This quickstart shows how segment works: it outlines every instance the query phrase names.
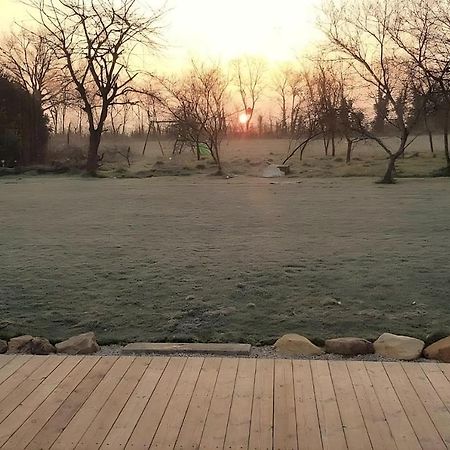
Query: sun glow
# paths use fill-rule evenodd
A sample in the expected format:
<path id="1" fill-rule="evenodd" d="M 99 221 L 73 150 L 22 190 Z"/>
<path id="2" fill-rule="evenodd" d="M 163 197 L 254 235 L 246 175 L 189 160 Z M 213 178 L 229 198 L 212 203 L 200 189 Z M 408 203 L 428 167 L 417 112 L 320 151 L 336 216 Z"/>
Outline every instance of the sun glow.
<path id="1" fill-rule="evenodd" d="M 243 124 L 244 125 L 249 121 L 250 117 L 246 112 L 242 112 L 239 116 L 239 123 Z"/>

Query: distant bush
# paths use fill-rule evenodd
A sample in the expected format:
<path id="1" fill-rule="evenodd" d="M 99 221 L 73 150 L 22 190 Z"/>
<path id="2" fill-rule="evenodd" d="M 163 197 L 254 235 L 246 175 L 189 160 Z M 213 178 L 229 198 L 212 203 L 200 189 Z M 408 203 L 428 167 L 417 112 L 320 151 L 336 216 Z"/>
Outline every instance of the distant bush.
<path id="1" fill-rule="evenodd" d="M 45 153 L 47 145 L 49 132 L 47 125 L 47 120 L 38 101 L 25 90 L 0 73 L 0 165 L 10 167 L 20 165 L 41 164 L 45 162 Z"/>

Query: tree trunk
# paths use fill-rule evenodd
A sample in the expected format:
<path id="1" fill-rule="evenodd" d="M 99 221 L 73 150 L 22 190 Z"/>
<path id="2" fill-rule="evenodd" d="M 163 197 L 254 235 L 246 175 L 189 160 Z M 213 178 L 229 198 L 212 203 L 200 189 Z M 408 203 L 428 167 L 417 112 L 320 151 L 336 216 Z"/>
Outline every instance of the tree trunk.
<path id="1" fill-rule="evenodd" d="M 392 155 L 391 157 L 390 155 L 388 166 L 384 176 L 381 181 L 381 183 L 386 184 L 392 184 L 394 183 L 395 165 L 396 159 L 396 155 Z"/>
<path id="2" fill-rule="evenodd" d="M 89 138 L 89 146 L 87 162 L 86 169 L 87 173 L 92 176 L 95 176 L 98 168 L 98 151 L 101 139 L 101 132 L 98 130 L 91 130 Z"/>
<path id="3" fill-rule="evenodd" d="M 351 139 L 347 139 L 347 144 L 346 159 L 346 163 L 349 164 L 350 164 L 351 160 L 351 155 L 353 144 L 352 140 Z"/>
<path id="4" fill-rule="evenodd" d="M 447 168 L 450 174 L 450 162 L 449 141 L 449 137 L 448 139 L 449 129 L 448 123 L 449 115 L 450 111 L 447 111 L 446 114 L 444 125 L 443 133 L 444 139 L 444 147 L 445 155 L 447 166 Z"/>
<path id="5" fill-rule="evenodd" d="M 434 153 L 434 149 L 433 136 L 431 131 L 429 129 L 428 134 L 429 140 L 430 150 L 432 154 Z"/>
<path id="6" fill-rule="evenodd" d="M 333 131 L 331 137 L 332 153 L 332 157 L 335 157 L 336 155 L 335 137 L 334 132 Z"/>

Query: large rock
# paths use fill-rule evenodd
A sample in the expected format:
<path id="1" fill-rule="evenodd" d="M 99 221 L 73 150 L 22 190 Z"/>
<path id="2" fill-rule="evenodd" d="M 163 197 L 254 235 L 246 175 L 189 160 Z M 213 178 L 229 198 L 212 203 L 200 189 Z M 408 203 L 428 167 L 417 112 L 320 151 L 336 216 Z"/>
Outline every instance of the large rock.
<path id="1" fill-rule="evenodd" d="M 399 335 L 395 335 L 390 333 L 383 333 L 374 343 L 375 353 L 385 357 L 404 360 L 413 360 L 418 358 L 421 356 L 425 343 L 421 340 L 411 337 Z"/>
<path id="2" fill-rule="evenodd" d="M 274 346 L 278 352 L 291 355 L 303 355 L 308 356 L 319 355 L 323 353 L 323 350 L 315 345 L 309 340 L 305 337 L 297 334 L 286 334 L 277 340 Z"/>
<path id="3" fill-rule="evenodd" d="M 0 340 L 0 354 L 6 353 L 7 349 L 8 349 L 8 345 L 6 341 L 2 340 Z"/>
<path id="4" fill-rule="evenodd" d="M 277 165 L 271 164 L 264 169 L 262 173 L 262 177 L 267 178 L 273 178 L 282 177 L 286 174 L 285 173 L 281 171 Z"/>
<path id="5" fill-rule="evenodd" d="M 8 346 L 8 353 L 16 353 L 42 355 L 47 355 L 51 353 L 55 353 L 56 351 L 55 347 L 46 339 L 41 337 L 34 337 L 30 335 L 25 335 L 10 339 Z"/>
<path id="6" fill-rule="evenodd" d="M 424 352 L 424 356 L 430 359 L 435 359 L 443 362 L 450 363 L 450 336 L 447 337 L 436 342 L 425 348 Z"/>
<path id="7" fill-rule="evenodd" d="M 325 352 L 349 356 L 374 353 L 374 347 L 371 342 L 361 338 L 351 337 L 345 337 L 341 338 L 329 339 L 325 341 Z"/>
<path id="8" fill-rule="evenodd" d="M 70 338 L 62 342 L 56 344 L 56 349 L 58 353 L 65 353 L 73 355 L 86 354 L 91 354 L 96 353 L 99 349 L 94 332 L 87 332 Z"/>
<path id="9" fill-rule="evenodd" d="M 56 351 L 55 347 L 48 341 L 48 339 L 40 337 L 35 337 L 30 343 L 30 345 L 31 353 L 37 355 L 47 355 L 53 353 L 57 352 Z"/>
<path id="10" fill-rule="evenodd" d="M 31 343 L 34 338 L 30 335 L 23 335 L 10 339 L 8 345 L 8 353 L 31 353 Z"/>

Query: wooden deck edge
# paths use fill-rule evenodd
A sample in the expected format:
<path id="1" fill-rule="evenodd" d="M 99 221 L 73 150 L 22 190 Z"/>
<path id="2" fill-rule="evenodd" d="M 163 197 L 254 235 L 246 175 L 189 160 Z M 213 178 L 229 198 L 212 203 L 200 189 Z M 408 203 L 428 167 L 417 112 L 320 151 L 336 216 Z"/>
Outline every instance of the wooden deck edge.
<path id="1" fill-rule="evenodd" d="M 251 344 L 238 344 L 198 343 L 149 343 L 140 342 L 136 343 L 131 343 L 122 348 L 122 354 L 142 354 L 157 353 L 161 354 L 184 353 L 203 353 L 219 355 L 249 355 L 251 348 Z"/>

